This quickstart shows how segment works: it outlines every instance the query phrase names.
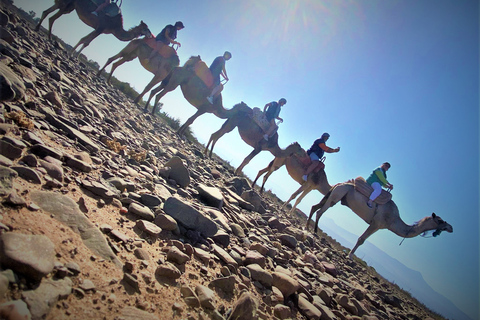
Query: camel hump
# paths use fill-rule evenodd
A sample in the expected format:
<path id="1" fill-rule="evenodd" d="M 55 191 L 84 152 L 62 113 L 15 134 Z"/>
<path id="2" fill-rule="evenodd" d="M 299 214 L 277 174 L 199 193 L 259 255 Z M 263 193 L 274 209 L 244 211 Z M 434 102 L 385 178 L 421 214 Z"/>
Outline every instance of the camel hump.
<path id="1" fill-rule="evenodd" d="M 194 70 L 196 74 L 205 84 L 208 88 L 212 88 L 213 86 L 213 76 L 210 70 L 204 61 L 200 60 L 195 64 L 194 69 Z"/>
<path id="2" fill-rule="evenodd" d="M 368 198 L 373 191 L 373 189 L 366 181 L 363 177 L 358 177 L 353 180 L 355 190 L 359 192 Z M 384 204 L 391 200 L 392 198 L 392 194 L 382 189 L 382 190 L 381 194 L 373 201 L 379 204 Z"/>

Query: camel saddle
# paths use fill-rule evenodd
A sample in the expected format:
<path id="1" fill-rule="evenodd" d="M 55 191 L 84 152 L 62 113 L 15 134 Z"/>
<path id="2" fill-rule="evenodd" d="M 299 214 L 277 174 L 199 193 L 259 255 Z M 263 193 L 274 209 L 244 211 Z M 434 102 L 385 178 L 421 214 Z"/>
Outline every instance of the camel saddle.
<path id="1" fill-rule="evenodd" d="M 267 120 L 264 113 L 260 108 L 256 107 L 255 106 L 252 110 L 252 112 L 251 116 L 254 122 L 265 132 L 269 129 L 270 125 L 270 124 Z"/>
<path id="2" fill-rule="evenodd" d="M 103 14 L 104 14 L 109 17 L 114 17 L 121 14 L 121 10 L 119 6 L 115 3 L 112 2 L 106 7 L 102 10 Z M 97 7 L 101 4 L 104 3 L 104 0 L 92 0 L 92 1 Z"/>
<path id="3" fill-rule="evenodd" d="M 207 87 L 213 89 L 213 77 L 211 71 L 204 61 L 199 61 L 194 65 L 194 70 L 197 76 L 204 82 Z"/>
<path id="4" fill-rule="evenodd" d="M 354 186 L 355 190 L 359 192 L 368 198 L 369 198 L 371 193 L 373 192 L 373 188 L 369 185 L 363 177 L 358 177 L 354 179 Z M 382 189 L 382 190 L 381 194 L 373 201 L 375 202 L 381 205 L 381 204 L 385 204 L 392 199 L 392 194 Z"/>
<path id="5" fill-rule="evenodd" d="M 167 45 L 161 42 L 157 42 L 154 37 L 150 38 L 144 38 L 144 40 L 147 44 L 149 46 L 154 50 L 155 50 L 163 57 L 168 59 L 169 58 L 177 54 L 174 48 Z M 157 49 L 157 44 L 159 45 L 159 49 Z"/>
<path id="6" fill-rule="evenodd" d="M 301 164 L 302 165 L 304 169 L 308 168 L 312 162 L 311 158 L 310 157 L 306 152 L 305 155 L 306 156 L 300 157 L 298 155 L 294 155 Z M 316 173 L 320 171 L 320 170 L 324 170 L 325 166 L 324 162 L 323 161 L 319 161 L 319 163 L 313 171 L 313 173 Z"/>

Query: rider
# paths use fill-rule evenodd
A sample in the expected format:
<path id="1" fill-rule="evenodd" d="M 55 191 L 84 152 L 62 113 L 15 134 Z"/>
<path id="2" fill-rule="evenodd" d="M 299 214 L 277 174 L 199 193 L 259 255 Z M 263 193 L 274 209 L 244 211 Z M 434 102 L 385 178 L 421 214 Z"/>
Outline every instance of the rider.
<path id="1" fill-rule="evenodd" d="M 98 6 L 95 11 L 92 12 L 93 15 L 98 16 L 98 12 L 99 12 L 106 8 L 111 2 L 111 0 L 106 0 Z"/>
<path id="2" fill-rule="evenodd" d="M 223 85 L 221 85 L 220 80 L 220 74 L 227 82 L 229 79 L 226 72 L 225 65 L 227 60 L 228 61 L 232 56 L 229 51 L 225 51 L 223 56 L 216 57 L 209 68 L 212 74 L 214 81 L 214 87 L 210 95 L 206 99 L 213 105 L 213 98 L 220 94 L 223 89 Z"/>
<path id="3" fill-rule="evenodd" d="M 340 147 L 333 149 L 329 147 L 324 143 L 329 139 L 330 135 L 326 132 L 322 134 L 321 138 L 316 139 L 311 147 L 307 152 L 312 162 L 309 167 L 305 171 L 303 177 L 302 177 L 305 182 L 309 174 L 316 168 L 319 163 L 325 152 L 330 153 L 335 153 L 340 151 Z"/>
<path id="4" fill-rule="evenodd" d="M 380 195 L 382 190 L 382 185 L 390 189 L 393 189 L 393 185 L 388 182 L 386 178 L 387 178 L 386 172 L 391 166 L 389 162 L 384 162 L 381 166 L 376 168 L 367 179 L 367 183 L 371 185 L 374 190 L 372 192 L 367 203 L 367 206 L 372 209 L 373 205 L 373 201 Z"/>
<path id="5" fill-rule="evenodd" d="M 269 103 L 266 104 L 263 111 L 267 120 L 269 123 L 269 128 L 265 131 L 264 138 L 266 140 L 275 133 L 278 128 L 278 127 L 275 122 L 275 119 L 280 120 L 278 121 L 283 122 L 283 119 L 279 117 L 279 114 L 281 110 L 281 107 L 285 105 L 287 101 L 286 100 L 285 98 L 281 98 L 278 102 L 273 101 Z"/>
<path id="6" fill-rule="evenodd" d="M 177 36 L 177 31 L 183 29 L 184 27 L 183 23 L 181 21 L 177 21 L 174 26 L 170 24 L 166 26 L 165 26 L 160 33 L 156 36 L 155 41 L 156 39 L 156 46 L 152 51 L 150 55 L 147 60 L 149 60 L 154 57 L 160 48 L 164 45 L 178 45 L 178 47 L 181 47 L 181 44 L 175 40 Z"/>

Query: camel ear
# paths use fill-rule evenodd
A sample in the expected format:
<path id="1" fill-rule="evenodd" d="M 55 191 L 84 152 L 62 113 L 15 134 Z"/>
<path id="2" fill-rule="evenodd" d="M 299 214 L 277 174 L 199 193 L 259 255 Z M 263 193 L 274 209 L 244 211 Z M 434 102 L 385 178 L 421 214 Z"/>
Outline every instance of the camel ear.
<path id="1" fill-rule="evenodd" d="M 432 213 L 432 217 L 435 218 L 436 216 L 436 214 L 434 213 Z"/>

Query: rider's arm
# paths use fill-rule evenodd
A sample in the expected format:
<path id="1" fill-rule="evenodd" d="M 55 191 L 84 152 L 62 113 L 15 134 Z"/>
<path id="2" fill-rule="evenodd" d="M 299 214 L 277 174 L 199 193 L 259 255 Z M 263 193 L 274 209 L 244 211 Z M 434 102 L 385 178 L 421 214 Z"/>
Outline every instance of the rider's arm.
<path id="1" fill-rule="evenodd" d="M 338 152 L 337 151 L 337 149 L 333 149 L 325 145 L 327 144 L 324 143 L 320 143 L 319 146 L 321 149 L 328 153 Z"/>
<path id="2" fill-rule="evenodd" d="M 228 81 L 229 80 L 226 72 L 225 63 L 222 68 L 222 70 L 221 74 L 224 79 Z"/>
<path id="3" fill-rule="evenodd" d="M 175 44 L 179 44 L 178 42 L 170 38 L 170 28 L 167 28 L 165 31 L 165 37 L 170 43 Z"/>
<path id="4" fill-rule="evenodd" d="M 266 112 L 267 108 L 271 105 L 271 103 L 267 103 L 264 108 L 263 112 Z"/>
<path id="5" fill-rule="evenodd" d="M 375 173 L 379 179 L 382 183 L 383 185 L 387 185 L 390 184 L 386 179 L 383 173 L 380 169 L 376 169 L 378 170 L 375 170 Z"/>

